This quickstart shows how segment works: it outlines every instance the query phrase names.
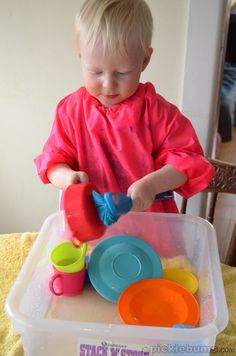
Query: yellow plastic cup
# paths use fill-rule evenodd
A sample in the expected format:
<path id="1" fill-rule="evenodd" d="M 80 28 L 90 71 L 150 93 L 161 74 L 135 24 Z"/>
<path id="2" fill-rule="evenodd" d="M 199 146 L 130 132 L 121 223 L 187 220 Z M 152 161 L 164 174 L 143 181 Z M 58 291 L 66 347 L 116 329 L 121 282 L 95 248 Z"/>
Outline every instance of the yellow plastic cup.
<path id="1" fill-rule="evenodd" d="M 77 272 L 83 269 L 85 264 L 85 255 L 87 248 L 87 243 L 83 243 L 80 247 L 76 248 L 71 241 L 67 241 L 61 243 L 54 248 L 51 253 L 50 258 L 53 265 L 58 271 L 66 273 L 72 273 Z"/>

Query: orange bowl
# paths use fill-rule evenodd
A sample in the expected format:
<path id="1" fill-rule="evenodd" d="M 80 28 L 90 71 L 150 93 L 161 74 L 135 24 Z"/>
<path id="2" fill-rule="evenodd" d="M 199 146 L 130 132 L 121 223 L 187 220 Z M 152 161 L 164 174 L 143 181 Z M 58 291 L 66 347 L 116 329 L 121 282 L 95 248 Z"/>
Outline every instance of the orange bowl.
<path id="1" fill-rule="evenodd" d="M 197 301 L 191 293 L 179 284 L 165 279 L 153 278 L 149 279 L 144 279 L 132 284 L 122 292 L 118 301 L 118 310 L 122 321 L 127 324 L 148 326 L 171 327 L 176 324 L 182 324 L 194 326 L 198 325 L 200 314 L 200 309 Z"/>

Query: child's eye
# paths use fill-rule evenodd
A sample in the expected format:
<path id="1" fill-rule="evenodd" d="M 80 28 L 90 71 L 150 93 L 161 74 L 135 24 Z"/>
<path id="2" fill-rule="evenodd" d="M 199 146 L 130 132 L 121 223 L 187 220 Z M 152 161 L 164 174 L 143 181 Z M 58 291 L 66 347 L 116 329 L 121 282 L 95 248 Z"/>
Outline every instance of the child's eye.
<path id="1" fill-rule="evenodd" d="M 120 78 L 128 76 L 131 72 L 130 71 L 128 72 L 117 72 L 117 76 L 122 77 Z"/>
<path id="2" fill-rule="evenodd" d="M 102 74 L 102 72 L 90 72 L 92 75 L 97 76 Z"/>

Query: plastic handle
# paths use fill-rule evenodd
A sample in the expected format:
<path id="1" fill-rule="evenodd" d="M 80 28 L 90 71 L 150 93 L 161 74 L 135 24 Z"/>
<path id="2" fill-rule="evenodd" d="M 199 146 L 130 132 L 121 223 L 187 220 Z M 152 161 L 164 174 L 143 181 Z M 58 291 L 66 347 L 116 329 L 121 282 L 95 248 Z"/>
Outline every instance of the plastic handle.
<path id="1" fill-rule="evenodd" d="M 80 248 L 81 248 L 81 258 L 80 256 L 81 259 L 84 258 L 87 250 L 87 243 L 83 243 Z"/>
<path id="2" fill-rule="evenodd" d="M 55 291 L 54 287 L 54 283 L 57 278 L 61 278 L 59 279 L 62 280 L 62 276 L 59 274 L 54 274 L 51 278 L 49 282 L 49 287 L 52 293 L 56 295 L 56 296 L 60 296 L 64 294 L 63 293 L 62 291 L 58 292 Z M 62 285 L 61 282 L 60 284 Z"/>
<path id="3" fill-rule="evenodd" d="M 159 201 L 162 200 L 169 200 L 174 198 L 174 196 L 173 191 L 165 191 L 167 192 L 160 193 L 155 196 L 155 200 Z"/>

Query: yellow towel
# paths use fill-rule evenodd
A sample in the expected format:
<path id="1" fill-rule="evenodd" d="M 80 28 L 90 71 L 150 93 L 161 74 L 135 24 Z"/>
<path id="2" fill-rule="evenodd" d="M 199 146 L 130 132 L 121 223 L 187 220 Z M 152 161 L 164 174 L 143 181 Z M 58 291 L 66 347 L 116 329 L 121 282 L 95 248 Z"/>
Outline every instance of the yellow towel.
<path id="1" fill-rule="evenodd" d="M 22 234 L 18 233 L 16 234 L 12 234 L 0 235 L 0 258 L 1 262 L 0 271 L 0 310 L 0 356 L 21 356 L 24 354 L 20 336 L 14 336 L 11 321 L 5 316 L 4 306 L 5 300 L 9 291 L 15 280 L 32 245 L 38 233 L 24 233 Z"/>
<path id="2" fill-rule="evenodd" d="M 232 267 L 222 264 L 221 266 L 225 291 L 227 302 L 229 314 L 229 322 L 227 328 L 221 333 L 217 337 L 216 342 L 214 355 L 222 355 L 231 356 L 236 355 L 236 267 Z"/>
<path id="3" fill-rule="evenodd" d="M 19 272 L 26 257 L 38 233 L 18 233 L 16 234 L 0 235 L 0 258 L 1 262 L 0 273 L 0 326 L 0 356 L 23 356 L 24 354 L 20 336 L 14 336 L 12 326 L 10 321 L 5 314 L 4 309 L 4 305 L 6 297 L 16 277 Z M 222 333 L 218 335 L 214 351 L 211 355 L 222 355 L 231 356 L 236 355 L 236 268 L 227 266 L 222 264 L 222 269 L 226 295 L 229 310 L 230 320 L 228 326 Z"/>

